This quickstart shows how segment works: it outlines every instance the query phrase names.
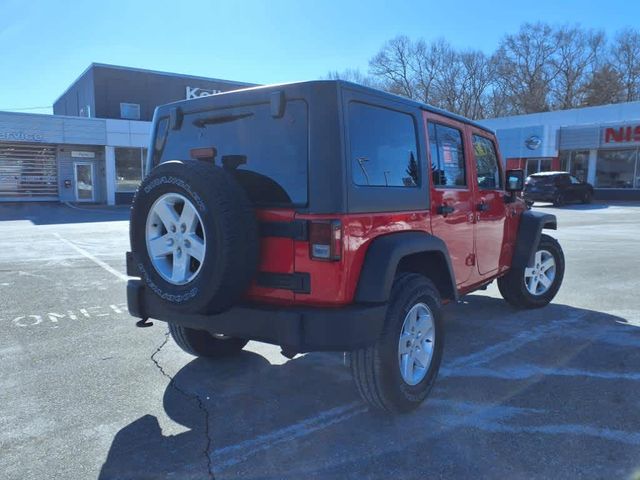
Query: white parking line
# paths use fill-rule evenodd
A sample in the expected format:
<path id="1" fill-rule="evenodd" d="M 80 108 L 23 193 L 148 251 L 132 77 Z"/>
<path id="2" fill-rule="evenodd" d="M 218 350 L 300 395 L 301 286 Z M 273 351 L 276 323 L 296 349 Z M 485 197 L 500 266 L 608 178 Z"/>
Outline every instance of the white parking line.
<path id="1" fill-rule="evenodd" d="M 367 406 L 357 403 L 351 403 L 346 405 L 336 407 L 293 424 L 236 444 L 218 449 L 212 452 L 211 457 L 216 469 L 225 469 L 242 462 L 257 452 L 269 449 L 276 444 L 306 436 L 314 432 L 345 421 L 368 410 Z M 484 349 L 451 362 L 446 370 L 471 368 L 516 350 L 527 344 L 535 341 L 551 332 L 556 331 L 580 320 L 587 313 L 577 313 L 566 319 L 554 321 L 523 332 L 507 340 L 490 346 Z M 427 405 L 440 404 L 463 405 L 459 402 L 444 400 L 427 400 Z M 477 405 L 484 411 L 495 409 L 510 409 L 511 407 L 499 405 Z M 493 428 L 502 428 L 503 426 L 499 424 L 489 426 Z M 224 457 L 217 461 L 215 457 Z M 233 455 L 229 458 L 223 458 L 228 455 Z"/>
<path id="2" fill-rule="evenodd" d="M 59 235 L 58 233 L 54 232 L 53 235 L 76 251 L 119 279 L 126 282 L 129 278 L 128 276 L 116 270 L 106 263 L 96 257 L 92 254 Z"/>
<path id="3" fill-rule="evenodd" d="M 261 451 L 266 450 L 277 444 L 303 437 L 320 430 L 349 419 L 366 411 L 368 409 L 357 401 L 325 411 L 296 423 L 242 442 L 215 450 L 210 455 L 216 469 L 225 469 L 242 462 L 251 456 Z M 215 457 L 222 457 L 237 454 L 228 458 L 216 461 Z"/>
<path id="4" fill-rule="evenodd" d="M 469 367 L 462 369 L 443 368 L 440 373 L 444 377 L 473 377 L 492 378 L 512 380 L 521 380 L 537 376 L 552 376 L 585 377 L 614 380 L 640 381 L 640 373 L 632 373 L 601 371 L 596 371 L 568 368 L 560 368 L 542 367 L 530 364 L 505 367 L 488 368 L 486 367 Z"/>

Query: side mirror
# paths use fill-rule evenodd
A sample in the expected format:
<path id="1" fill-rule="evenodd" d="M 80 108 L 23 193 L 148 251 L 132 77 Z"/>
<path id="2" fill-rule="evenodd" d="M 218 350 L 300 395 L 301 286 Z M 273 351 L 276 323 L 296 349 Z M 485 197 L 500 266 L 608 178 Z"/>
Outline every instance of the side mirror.
<path id="1" fill-rule="evenodd" d="M 506 191 L 511 193 L 523 191 L 524 187 L 524 170 L 507 170 L 506 175 Z"/>

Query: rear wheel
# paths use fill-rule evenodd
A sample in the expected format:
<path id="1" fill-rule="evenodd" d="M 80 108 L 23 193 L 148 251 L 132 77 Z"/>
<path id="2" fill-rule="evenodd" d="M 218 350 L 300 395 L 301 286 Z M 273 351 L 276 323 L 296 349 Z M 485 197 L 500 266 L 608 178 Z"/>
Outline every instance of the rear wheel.
<path id="1" fill-rule="evenodd" d="M 352 352 L 351 361 L 352 374 L 356 385 L 363 399 L 374 408 L 394 413 L 408 412 L 416 408 L 424 401 L 434 384 L 442 357 L 444 336 L 440 295 L 431 281 L 419 274 L 403 274 L 395 281 L 392 291 L 383 331 L 380 337 L 373 346 Z"/>
<path id="2" fill-rule="evenodd" d="M 564 257 L 560 244 L 552 237 L 542 234 L 532 262 L 526 267 L 512 267 L 508 274 L 498 279 L 498 288 L 504 299 L 512 305 L 518 308 L 537 308 L 545 306 L 555 297 L 562 283 L 565 268 Z"/>
<path id="3" fill-rule="evenodd" d="M 178 346 L 187 353 L 195 356 L 204 357 L 221 357 L 233 355 L 241 351 L 249 341 L 243 339 L 212 334 L 208 332 L 184 327 L 173 323 L 169 323 L 169 331 L 172 337 Z"/>
<path id="4" fill-rule="evenodd" d="M 563 206 L 565 203 L 565 199 L 563 194 L 561 193 L 557 193 L 554 198 L 553 203 L 554 206 L 559 207 Z"/>

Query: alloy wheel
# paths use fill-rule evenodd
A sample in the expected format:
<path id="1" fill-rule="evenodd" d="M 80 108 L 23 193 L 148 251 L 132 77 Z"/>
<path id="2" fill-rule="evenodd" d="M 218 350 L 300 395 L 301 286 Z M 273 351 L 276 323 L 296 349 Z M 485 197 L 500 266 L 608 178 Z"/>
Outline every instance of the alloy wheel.
<path id="1" fill-rule="evenodd" d="M 538 250 L 535 255 L 533 266 L 525 268 L 524 279 L 526 288 L 531 295 L 538 296 L 545 294 L 551 287 L 555 278 L 556 272 L 556 264 L 554 256 L 548 250 Z"/>
<path id="2" fill-rule="evenodd" d="M 416 385 L 425 378 L 432 360 L 434 352 L 435 332 L 434 321 L 431 311 L 425 303 L 418 303 L 412 307 L 406 315 L 401 330 L 398 349 L 398 357 L 400 372 L 403 379 L 409 385 Z"/>
<path id="3" fill-rule="evenodd" d="M 175 193 L 167 193 L 158 198 L 154 203 L 148 213 L 146 225 L 146 244 L 149 257 L 154 268 L 165 280 L 175 285 L 183 285 L 193 280 L 198 274 L 202 266 L 207 248 L 202 219 L 191 201 L 182 195 Z"/>

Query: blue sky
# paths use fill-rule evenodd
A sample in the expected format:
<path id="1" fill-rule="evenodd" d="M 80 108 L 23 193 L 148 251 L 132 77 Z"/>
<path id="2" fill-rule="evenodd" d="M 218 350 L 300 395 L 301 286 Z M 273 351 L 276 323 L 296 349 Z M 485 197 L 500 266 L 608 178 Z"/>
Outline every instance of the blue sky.
<path id="1" fill-rule="evenodd" d="M 184 1 L 140 0 L 117 1 L 67 0 L 48 1 L 0 0 L 0 110 L 49 106 L 91 62 L 106 63 L 258 83 L 272 83 L 324 77 L 328 71 L 356 68 L 366 72 L 368 61 L 386 40 L 400 34 L 429 40 L 444 37 L 456 47 L 475 48 L 491 52 L 505 33 L 516 31 L 522 22 L 540 20 L 553 24 L 578 23 L 586 27 L 604 29 L 610 36 L 621 27 L 637 25 L 640 17 L 640 2 L 626 2 L 539 0 L 522 2 L 503 0 L 486 2 L 445 0 L 401 1 L 369 0 L 365 2 L 342 0 L 309 1 L 299 0 Z M 30 111 L 48 113 L 50 109 Z"/>

